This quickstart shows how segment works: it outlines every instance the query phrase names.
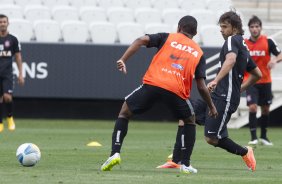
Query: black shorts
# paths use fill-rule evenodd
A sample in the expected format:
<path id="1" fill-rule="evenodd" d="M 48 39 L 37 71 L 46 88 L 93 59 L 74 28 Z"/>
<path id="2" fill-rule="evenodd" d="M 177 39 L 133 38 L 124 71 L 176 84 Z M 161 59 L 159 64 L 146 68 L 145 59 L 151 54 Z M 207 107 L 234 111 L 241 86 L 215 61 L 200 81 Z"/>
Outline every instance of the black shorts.
<path id="1" fill-rule="evenodd" d="M 218 114 L 217 118 L 213 118 L 208 116 L 206 116 L 205 127 L 205 136 L 208 137 L 215 137 L 219 139 L 221 139 L 227 137 L 228 137 L 227 123 L 228 123 L 230 119 L 232 114 L 236 111 L 238 106 L 224 100 L 214 99 L 213 100 L 214 104 L 217 110 Z"/>
<path id="2" fill-rule="evenodd" d="M 169 91 L 162 88 L 150 85 L 144 84 L 143 84 L 127 96 L 126 95 L 125 100 L 130 110 L 133 114 L 139 114 L 144 112 L 150 109 L 157 101 L 162 102 L 164 102 L 173 113 L 176 119 L 186 119 L 190 117 L 192 115 L 194 115 L 194 110 L 192 105 L 189 100 L 185 100 L 181 98 L 175 94 Z"/>
<path id="3" fill-rule="evenodd" d="M 11 74 L 3 76 L 0 76 L 0 96 L 1 96 L 5 93 L 7 93 L 12 94 L 13 92 L 13 77 L 12 72 Z"/>
<path id="4" fill-rule="evenodd" d="M 196 120 L 196 124 L 200 125 L 204 125 L 205 124 L 205 120 L 208 112 L 207 111 L 207 106 L 206 102 L 201 99 L 191 99 L 191 102 L 193 106 L 195 112 Z"/>
<path id="5" fill-rule="evenodd" d="M 249 87 L 246 91 L 247 104 L 248 106 L 252 104 L 256 104 L 260 106 L 264 105 L 268 105 L 272 104 L 272 101 L 273 97 L 271 87 L 271 83 L 266 83 L 264 84 L 256 84 L 252 86 Z"/>

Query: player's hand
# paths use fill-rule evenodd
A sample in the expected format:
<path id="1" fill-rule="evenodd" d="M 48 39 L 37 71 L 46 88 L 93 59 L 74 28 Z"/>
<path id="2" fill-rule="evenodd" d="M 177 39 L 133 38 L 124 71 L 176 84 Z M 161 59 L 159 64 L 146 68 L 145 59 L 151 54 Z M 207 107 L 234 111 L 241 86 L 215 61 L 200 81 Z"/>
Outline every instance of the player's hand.
<path id="1" fill-rule="evenodd" d="M 210 93 L 214 91 L 217 85 L 217 83 L 214 79 L 214 81 L 211 81 L 211 82 L 207 84 L 207 87 Z"/>
<path id="2" fill-rule="evenodd" d="M 216 118 L 218 115 L 217 109 L 216 109 L 214 105 L 213 104 L 212 108 L 209 109 L 209 111 L 208 115 L 211 117 Z"/>
<path id="3" fill-rule="evenodd" d="M 125 75 L 127 73 L 126 66 L 124 62 L 125 61 L 119 60 L 117 62 L 117 66 L 118 70 L 124 73 Z"/>
<path id="4" fill-rule="evenodd" d="M 18 84 L 21 86 L 23 86 L 25 82 L 25 81 L 22 75 L 19 75 L 18 80 Z"/>
<path id="5" fill-rule="evenodd" d="M 270 60 L 268 64 L 267 65 L 268 69 L 273 69 L 275 67 L 276 63 L 274 60 Z"/>

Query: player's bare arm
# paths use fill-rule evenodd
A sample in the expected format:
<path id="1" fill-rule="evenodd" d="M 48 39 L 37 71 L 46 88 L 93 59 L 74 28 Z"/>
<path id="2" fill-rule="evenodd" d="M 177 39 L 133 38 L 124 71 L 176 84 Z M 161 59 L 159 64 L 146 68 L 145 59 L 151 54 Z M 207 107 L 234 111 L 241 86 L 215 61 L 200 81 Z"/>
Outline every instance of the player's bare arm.
<path id="1" fill-rule="evenodd" d="M 24 80 L 22 72 L 22 57 L 20 52 L 16 52 L 18 53 L 15 53 L 15 58 L 19 73 L 18 80 L 19 85 L 23 86 L 25 81 Z"/>
<path id="2" fill-rule="evenodd" d="M 226 55 L 226 58 L 223 64 L 221 69 L 215 79 L 212 81 L 207 85 L 208 89 L 210 92 L 214 91 L 214 90 L 216 87 L 219 81 L 226 76 L 233 67 L 236 61 L 236 59 L 237 55 L 235 53 L 231 52 Z"/>
<path id="3" fill-rule="evenodd" d="M 141 46 L 145 46 L 148 45 L 149 41 L 150 41 L 149 36 L 145 35 L 145 36 L 140 37 L 135 40 L 128 48 L 123 55 L 117 62 L 117 68 L 121 71 L 126 74 L 127 73 L 126 68 L 125 62 L 134 54 L 139 50 Z"/>
<path id="4" fill-rule="evenodd" d="M 259 68 L 257 67 L 249 72 L 250 74 L 248 78 L 245 82 L 242 83 L 241 88 L 241 92 L 245 91 L 248 87 L 256 83 L 262 76 L 262 74 Z"/>
<path id="5" fill-rule="evenodd" d="M 201 96 L 205 101 L 205 103 L 206 101 L 209 108 L 209 116 L 216 118 L 218 114 L 217 110 L 216 109 L 214 104 L 213 103 L 208 90 L 204 80 L 203 78 L 198 78 L 200 79 L 196 79 L 197 87 L 199 92 Z"/>
<path id="6" fill-rule="evenodd" d="M 278 63 L 282 61 L 282 53 L 281 53 L 275 57 L 272 57 L 267 66 L 270 70 L 271 69 L 274 68 L 276 63 Z"/>

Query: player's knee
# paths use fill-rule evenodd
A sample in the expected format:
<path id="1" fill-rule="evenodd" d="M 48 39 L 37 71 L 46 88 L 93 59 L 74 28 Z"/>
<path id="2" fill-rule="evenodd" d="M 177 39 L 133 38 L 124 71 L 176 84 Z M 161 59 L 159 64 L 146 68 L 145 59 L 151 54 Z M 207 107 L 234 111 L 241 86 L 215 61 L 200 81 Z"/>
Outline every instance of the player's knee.
<path id="1" fill-rule="evenodd" d="M 263 106 L 261 109 L 262 116 L 263 115 L 268 115 L 269 113 L 269 107 L 267 106 Z"/>
<path id="2" fill-rule="evenodd" d="M 4 94 L 3 97 L 4 102 L 8 103 L 11 102 L 12 102 L 12 95 L 8 94 Z"/>
<path id="3" fill-rule="evenodd" d="M 209 137 L 206 137 L 205 135 L 205 139 L 208 144 L 215 146 L 218 144 L 218 139 L 213 138 Z"/>
<path id="4" fill-rule="evenodd" d="M 249 112 L 253 113 L 257 112 L 257 105 L 256 104 L 252 104 L 250 105 L 249 106 Z"/>
<path id="5" fill-rule="evenodd" d="M 118 116 L 120 118 L 130 119 L 132 115 L 133 114 L 129 111 L 121 111 Z"/>
<path id="6" fill-rule="evenodd" d="M 184 126 L 184 121 L 183 120 L 179 120 L 179 121 L 178 125 L 180 126 Z"/>
<path id="7" fill-rule="evenodd" d="M 125 101 L 124 104 L 123 104 L 119 114 L 118 117 L 121 118 L 130 119 L 132 115 L 132 113 L 128 107 Z"/>
<path id="8" fill-rule="evenodd" d="M 184 122 L 183 123 L 183 125 L 186 124 L 196 125 L 195 120 L 195 115 L 190 116 L 189 118 L 185 119 L 186 120 L 180 120 L 179 123 L 181 122 L 180 121 Z"/>

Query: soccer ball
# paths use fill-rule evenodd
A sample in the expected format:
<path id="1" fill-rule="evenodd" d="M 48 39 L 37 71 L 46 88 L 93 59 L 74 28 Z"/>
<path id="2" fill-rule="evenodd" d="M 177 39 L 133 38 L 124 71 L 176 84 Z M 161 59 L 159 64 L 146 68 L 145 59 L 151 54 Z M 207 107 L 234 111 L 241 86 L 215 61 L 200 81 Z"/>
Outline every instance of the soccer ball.
<path id="1" fill-rule="evenodd" d="M 21 145 L 17 148 L 16 156 L 21 165 L 29 167 L 33 166 L 39 161 L 41 157 L 41 153 L 39 147 L 32 143 L 25 143 Z"/>

